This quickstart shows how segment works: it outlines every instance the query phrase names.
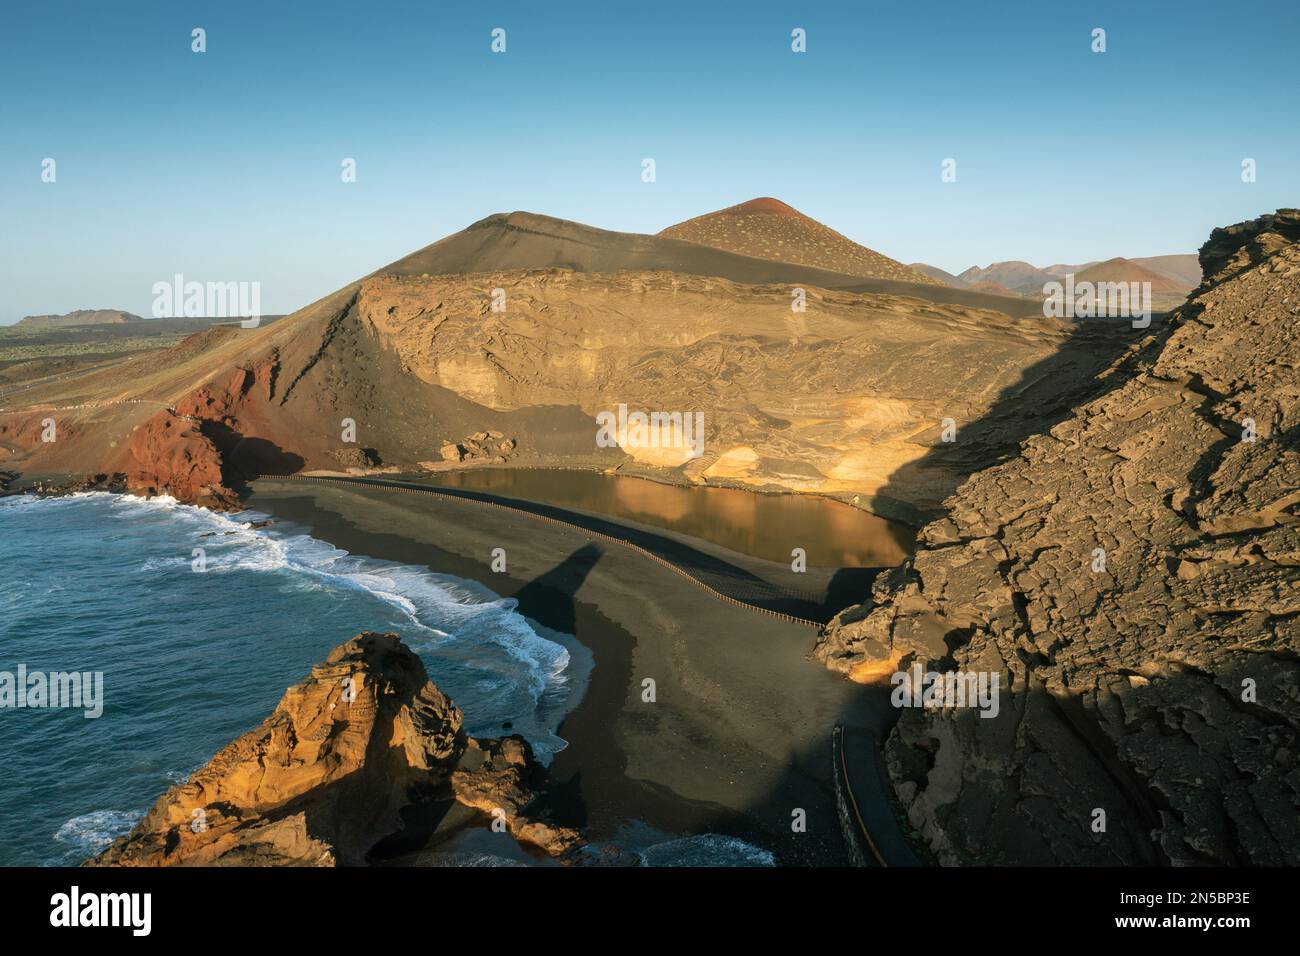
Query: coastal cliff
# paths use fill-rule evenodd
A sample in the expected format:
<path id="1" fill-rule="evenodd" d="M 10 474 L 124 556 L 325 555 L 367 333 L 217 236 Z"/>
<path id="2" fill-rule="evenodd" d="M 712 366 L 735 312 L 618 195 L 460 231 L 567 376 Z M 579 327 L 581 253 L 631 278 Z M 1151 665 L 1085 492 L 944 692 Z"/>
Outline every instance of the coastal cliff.
<path id="1" fill-rule="evenodd" d="M 527 743 L 520 737 L 478 741 L 464 734 L 461 711 L 430 682 L 422 662 L 392 633 L 363 633 L 335 648 L 305 681 L 288 689 L 274 711 L 260 726 L 230 743 L 184 783 L 166 790 L 136 827 L 90 862 L 96 866 L 363 865 L 374 862 L 378 845 L 412 847 L 483 818 L 553 856 L 564 857 L 584 844 L 578 832 L 552 825 L 530 814 L 540 773 Z"/>
<path id="2" fill-rule="evenodd" d="M 862 679 L 880 679 L 919 660 L 938 670 L 1000 674 L 1004 697 L 996 719 L 962 708 L 904 710 L 884 749 L 889 775 L 911 823 L 943 863 L 1299 864 L 1300 782 L 1300 387 L 1294 339 L 1300 316 L 1300 209 L 1282 211 L 1214 232 L 1199 254 L 1205 279 L 1190 301 L 1097 377 L 1092 396 L 1061 423 L 1023 443 L 1018 457 L 973 475 L 946 503 L 946 515 L 923 528 L 916 557 L 878 579 L 870 602 L 842 613 L 820 640 L 815 653 L 829 668 Z"/>

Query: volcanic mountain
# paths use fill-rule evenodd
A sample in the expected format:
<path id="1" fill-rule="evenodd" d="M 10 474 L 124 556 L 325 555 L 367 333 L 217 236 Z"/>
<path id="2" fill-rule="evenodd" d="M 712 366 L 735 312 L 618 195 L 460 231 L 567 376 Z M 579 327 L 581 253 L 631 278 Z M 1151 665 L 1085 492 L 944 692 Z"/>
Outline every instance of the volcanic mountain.
<path id="1" fill-rule="evenodd" d="M 1190 291 L 1198 286 L 1202 280 L 1202 273 L 1198 256 L 1194 254 L 1177 254 L 1171 255 L 1137 258 L 1131 258 L 1130 261 L 1161 275 L 1177 284 L 1178 289 Z"/>
<path id="2" fill-rule="evenodd" d="M 94 310 L 78 310 L 60 315 L 29 315 L 18 321 L 17 326 L 39 329 L 108 324 L 121 324 L 144 321 L 140 316 L 120 310 L 98 309 Z"/>
<path id="3" fill-rule="evenodd" d="M 973 287 L 983 283 L 993 283 L 995 287 L 1002 287 L 1014 293 L 1041 297 L 1044 284 L 1055 280 L 1057 277 L 1024 261 L 1014 260 L 1010 261 L 996 262 L 985 268 L 974 266 L 961 273 L 958 277 L 964 282 Z"/>
<path id="4" fill-rule="evenodd" d="M 910 821 L 942 862 L 1234 865 L 1300 865 L 1300 513 L 1300 378 L 1295 361 L 1294 332 L 1300 301 L 1300 210 L 1288 209 L 1213 232 L 1199 254 L 1206 279 L 1191 299 L 1089 384 L 1078 386 L 1079 406 L 1055 427 L 1033 435 L 1006 463 L 975 473 L 945 504 L 946 514 L 923 529 L 916 557 L 878 579 L 868 600 L 833 623 L 816 650 L 829 667 L 864 680 L 918 664 L 942 674 L 997 674 L 1003 688 L 996 717 L 964 707 L 904 709 L 885 749 L 888 774 Z"/>
<path id="5" fill-rule="evenodd" d="M 1043 270 L 1059 278 L 1069 274 L 1078 276 L 1091 268 L 1104 265 L 1111 274 L 1132 273 L 1133 279 L 1095 279 L 1095 281 L 1156 281 L 1153 276 L 1158 277 L 1167 287 L 1157 290 L 1161 291 L 1189 293 L 1202 281 L 1201 268 L 1196 254 L 1177 254 L 1162 256 L 1126 258 L 1114 258 L 1103 262 L 1095 261 L 1079 264 L 1055 264 L 1047 267 Z"/>
<path id="6" fill-rule="evenodd" d="M 909 264 L 909 268 L 933 279 L 941 284 L 956 288 L 967 288 L 968 284 L 956 276 L 942 269 L 925 263 L 917 262 Z"/>
<path id="7" fill-rule="evenodd" d="M 1161 274 L 1140 265 L 1132 260 L 1116 257 L 1093 265 L 1075 274 L 1075 282 L 1089 281 L 1094 283 L 1109 282 L 1131 282 L 1150 283 L 1153 293 L 1186 293 L 1192 288 L 1181 284 Z"/>
<path id="8" fill-rule="evenodd" d="M 1086 281 L 1094 284 L 1109 283 L 1136 283 L 1149 285 L 1153 308 L 1157 311 L 1164 311 L 1179 306 L 1195 285 L 1186 285 L 1182 280 L 1169 277 L 1146 267 L 1135 261 L 1118 257 L 1094 264 L 1074 275 L 1075 284 Z"/>
<path id="9" fill-rule="evenodd" d="M 779 200 L 764 197 L 755 199 L 679 223 L 660 231 L 659 236 L 687 241 L 760 259 L 809 265 L 853 276 L 939 284 L 938 280 L 855 242 Z"/>
<path id="10" fill-rule="evenodd" d="M 1081 329 L 1045 316 L 1036 302 L 931 284 L 867 278 L 746 256 L 672 238 L 616 233 L 529 213 L 496 214 L 410 255 L 267 327 L 212 327 L 166 352 L 105 362 L 79 376 L 49 376 L 0 390 L 0 466 L 27 474 L 122 473 L 136 490 L 229 507 L 240 482 L 254 475 L 316 469 L 434 471 L 491 462 L 619 469 L 670 480 L 825 493 L 904 515 L 933 508 L 970 472 L 1014 452 L 1021 436 L 1063 416 L 1062 385 L 1097 372 L 1128 340 L 1112 329 Z M 681 449 L 596 446 L 594 416 L 622 404 L 638 410 L 705 411 L 705 454 L 689 460 Z M 941 435 L 976 420 L 984 424 L 950 444 Z M 40 441 L 47 419 L 57 420 L 58 441 Z M 794 308 L 793 288 L 804 289 L 803 312 Z"/>

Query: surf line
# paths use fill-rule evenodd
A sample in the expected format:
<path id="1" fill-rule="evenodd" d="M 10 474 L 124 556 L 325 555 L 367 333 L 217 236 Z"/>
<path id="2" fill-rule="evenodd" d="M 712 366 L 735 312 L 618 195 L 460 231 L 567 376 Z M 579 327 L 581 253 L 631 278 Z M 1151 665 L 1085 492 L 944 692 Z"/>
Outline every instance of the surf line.
<path id="1" fill-rule="evenodd" d="M 378 481 L 362 478 L 351 478 L 304 475 L 283 476 L 280 480 L 321 482 L 342 485 L 361 485 L 403 492 L 429 494 L 442 500 L 496 507 L 544 521 L 625 547 L 679 575 L 724 602 L 791 623 L 815 628 L 820 631 L 824 624 L 742 601 L 721 592 L 679 567 L 648 550 L 630 541 L 559 519 L 500 502 L 446 494 L 429 487 L 389 481 Z"/>

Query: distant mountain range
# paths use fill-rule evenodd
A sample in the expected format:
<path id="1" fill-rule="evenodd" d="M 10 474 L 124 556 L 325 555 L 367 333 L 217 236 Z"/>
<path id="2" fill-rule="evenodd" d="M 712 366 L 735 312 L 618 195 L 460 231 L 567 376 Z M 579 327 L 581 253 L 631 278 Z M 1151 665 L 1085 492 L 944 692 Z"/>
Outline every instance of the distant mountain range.
<path id="1" fill-rule="evenodd" d="M 41 329 L 93 325 L 118 325 L 133 322 L 144 321 L 142 317 L 122 310 L 104 309 L 87 310 L 83 309 L 60 315 L 54 314 L 26 316 L 16 324 L 23 327 Z"/>
<path id="2" fill-rule="evenodd" d="M 957 276 L 925 263 L 911 263 L 910 268 L 952 288 L 968 288 L 986 292 L 1041 297 L 1045 283 L 1062 280 L 1067 274 L 1074 274 L 1076 282 L 1150 282 L 1153 296 L 1185 296 L 1201 283 L 1201 270 L 1196 254 L 1177 254 L 1129 259 L 1122 257 L 1076 264 L 1057 264 L 1041 267 L 1019 260 L 995 262 L 986 267 L 973 266 Z"/>

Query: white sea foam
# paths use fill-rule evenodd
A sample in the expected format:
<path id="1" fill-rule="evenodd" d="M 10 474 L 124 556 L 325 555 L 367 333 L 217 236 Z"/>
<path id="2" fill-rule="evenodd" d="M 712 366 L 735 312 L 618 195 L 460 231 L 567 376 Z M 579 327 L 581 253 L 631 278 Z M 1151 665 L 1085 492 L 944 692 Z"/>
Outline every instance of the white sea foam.
<path id="1" fill-rule="evenodd" d="M 496 855 L 481 853 L 451 852 L 433 855 L 427 860 L 428 865 L 444 867 L 469 868 L 493 868 L 504 867 L 511 868 L 526 867 L 528 863 Z"/>
<path id="2" fill-rule="evenodd" d="M 284 571 L 300 577 L 299 586 L 362 590 L 400 611 L 425 637 L 442 638 L 455 637 L 480 643 L 494 643 L 526 668 L 529 691 L 535 699 L 566 684 L 570 653 L 562 644 L 538 635 L 537 629 L 517 613 L 517 601 L 500 597 L 473 582 L 411 566 L 354 556 L 312 536 L 251 527 L 268 516 L 248 510 L 233 516 L 183 504 L 170 497 L 141 498 L 92 492 L 70 498 L 99 495 L 112 498 L 114 509 L 165 514 L 202 533 L 193 546 L 205 549 L 207 573 L 226 574 L 243 571 L 264 572 Z M 185 555 L 142 562 L 140 572 L 190 571 L 191 557 Z"/>
<path id="3" fill-rule="evenodd" d="M 82 578 L 61 576 L 57 566 L 44 567 L 39 579 L 43 601 L 60 588 L 77 593 L 67 598 L 68 620 L 62 625 L 75 633 L 77 615 L 103 613 L 104 638 L 130 645 L 129 622 L 137 599 L 156 593 L 191 595 L 192 617 L 177 619 L 177 636 L 202 660 L 213 655 L 202 637 L 208 608 L 228 627 L 233 607 L 250 606 L 274 615 L 282 608 L 311 607 L 313 623 L 337 617 L 348 622 L 338 634 L 311 633 L 325 650 L 362 628 L 396 630 L 423 658 L 434 681 L 465 710 L 467 731 L 479 737 L 521 733 L 544 764 L 567 744 L 555 732 L 579 700 L 592 666 L 590 652 L 568 634 L 556 633 L 522 616 L 514 599 L 504 598 L 476 582 L 412 566 L 349 554 L 286 522 L 255 528 L 267 516 L 257 513 L 219 514 L 164 498 L 145 499 L 90 491 L 61 497 L 16 496 L 0 499 L 0 555 L 5 555 L 5 519 L 24 513 L 14 545 L 30 550 L 47 518 L 60 546 L 77 548 L 74 564 Z M 83 769 L 84 796 L 62 809 L 68 821 L 31 842 L 40 858 L 58 866 L 79 863 L 131 829 L 142 811 L 89 810 L 103 798 L 92 781 L 102 772 L 70 745 L 59 751 Z M 29 606 L 33 588 L 13 576 L 0 583 L 0 610 L 16 614 Z M 116 580 L 121 589 L 104 604 L 105 590 L 77 583 L 95 580 L 99 562 L 107 562 L 104 581 Z M 208 583 L 195 577 L 191 567 L 193 548 L 203 548 L 207 574 L 225 579 Z M 137 792 L 129 790 L 125 803 L 156 798 L 159 782 L 156 778 Z M 179 759 L 206 758 L 223 741 L 210 742 Z M 170 626 L 155 613 L 146 625 L 156 631 Z M 168 773 L 163 785 L 182 782 L 189 773 Z M 302 654 L 304 634 L 288 635 Z M 247 716 L 251 726 L 266 713 L 260 708 Z M 95 541 L 103 547 L 85 548 L 79 543 Z M 59 555 L 53 550 L 39 556 L 53 560 Z M 157 644 L 176 654 L 175 645 Z M 209 698 L 203 707 L 220 706 Z M 132 680 L 129 667 L 121 679 Z"/>
<path id="4" fill-rule="evenodd" d="M 738 838 L 709 833 L 666 841 L 642 849 L 638 852 L 644 865 L 655 867 L 671 866 L 686 867 L 748 867 L 775 866 L 775 858 L 772 853 Z"/>
<path id="5" fill-rule="evenodd" d="M 168 496 L 149 498 L 90 492 L 42 501 L 46 503 L 106 497 L 114 510 L 130 516 L 156 516 L 170 523 L 179 522 L 194 535 L 181 555 L 142 561 L 139 573 L 191 573 L 192 548 L 203 548 L 206 573 L 221 575 L 248 572 L 280 575 L 290 587 L 303 590 L 360 591 L 397 611 L 407 622 L 402 635 L 409 645 L 430 658 L 449 653 L 470 666 L 492 675 L 484 680 L 516 685 L 487 692 L 486 697 L 503 705 L 519 690 L 526 694 L 536 719 L 529 721 L 514 702 L 511 714 L 472 713 L 472 700 L 463 701 L 468 717 L 475 717 L 486 731 L 494 731 L 510 721 L 511 729 L 528 737 L 543 764 L 567 744 L 553 732 L 565 714 L 576 706 L 592 662 L 585 660 L 576 668 L 570 648 L 578 650 L 570 636 L 557 634 L 519 615 L 515 599 L 503 598 L 476 582 L 409 565 L 358 556 L 280 523 L 264 528 L 253 527 L 270 517 L 252 510 L 229 515 L 182 503 Z M 492 662 L 492 653 L 504 653 L 516 666 L 508 669 Z"/>
<path id="6" fill-rule="evenodd" d="M 143 811 L 99 810 L 74 817 L 61 825 L 54 835 L 56 841 L 68 847 L 68 855 L 78 862 L 98 853 L 116 838 L 128 832 L 143 815 Z M 51 865 L 66 865 L 67 861 L 50 861 Z"/>

